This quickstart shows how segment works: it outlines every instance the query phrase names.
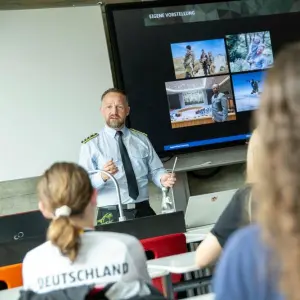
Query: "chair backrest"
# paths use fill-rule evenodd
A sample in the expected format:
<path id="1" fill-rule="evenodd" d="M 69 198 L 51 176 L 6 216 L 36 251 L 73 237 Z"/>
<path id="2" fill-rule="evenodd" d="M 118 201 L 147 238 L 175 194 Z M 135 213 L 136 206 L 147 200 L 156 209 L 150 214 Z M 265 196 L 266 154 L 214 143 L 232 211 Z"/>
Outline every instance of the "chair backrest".
<path id="1" fill-rule="evenodd" d="M 158 258 L 174 255 L 183 253 L 187 252 L 186 239 L 185 235 L 182 233 L 175 233 L 177 234 L 173 234 L 155 237 L 146 239 L 142 239 L 141 242 L 145 250 L 145 251 L 149 251 L 153 253 L 155 259 Z"/>
<path id="2" fill-rule="evenodd" d="M 183 233 L 178 233 L 162 236 L 152 238 L 144 239 L 140 241 L 144 247 L 145 251 L 152 252 L 155 259 L 169 256 L 188 252 L 187 251 L 186 238 Z M 165 294 L 162 283 L 161 279 L 157 278 L 152 280 L 153 285 L 162 293 Z M 171 274 L 172 283 L 176 283 L 180 282 L 182 275 L 178 274 Z"/>
<path id="3" fill-rule="evenodd" d="M 10 265 L 8 266 L 0 267 L 0 281 L 6 283 L 8 289 L 22 286 L 23 282 L 22 277 L 22 265 L 21 263 L 19 264 Z"/>

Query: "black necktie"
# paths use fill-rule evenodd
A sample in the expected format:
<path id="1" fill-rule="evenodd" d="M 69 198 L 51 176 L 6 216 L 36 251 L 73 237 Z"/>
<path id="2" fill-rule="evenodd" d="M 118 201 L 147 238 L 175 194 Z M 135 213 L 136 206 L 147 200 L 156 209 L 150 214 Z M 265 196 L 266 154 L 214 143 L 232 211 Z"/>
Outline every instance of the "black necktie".
<path id="1" fill-rule="evenodd" d="M 127 180 L 129 195 L 132 199 L 136 200 L 139 194 L 139 192 L 135 174 L 126 148 L 123 142 L 123 137 L 122 139 L 123 132 L 119 131 L 117 131 L 118 136 L 119 134 L 118 142 L 121 156 Z"/>

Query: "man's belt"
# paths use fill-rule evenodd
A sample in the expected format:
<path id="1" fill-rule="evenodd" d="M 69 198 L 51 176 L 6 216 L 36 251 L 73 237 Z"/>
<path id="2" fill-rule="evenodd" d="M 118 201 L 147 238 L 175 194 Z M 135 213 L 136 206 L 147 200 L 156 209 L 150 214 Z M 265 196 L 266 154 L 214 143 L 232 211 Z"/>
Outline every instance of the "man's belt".
<path id="1" fill-rule="evenodd" d="M 143 208 L 151 206 L 150 205 L 148 200 L 146 201 L 144 201 L 137 203 L 122 204 L 123 211 L 124 210 L 130 210 Z M 100 211 L 101 209 L 110 210 L 119 210 L 118 205 L 109 205 L 111 206 L 107 206 L 99 207 Z"/>

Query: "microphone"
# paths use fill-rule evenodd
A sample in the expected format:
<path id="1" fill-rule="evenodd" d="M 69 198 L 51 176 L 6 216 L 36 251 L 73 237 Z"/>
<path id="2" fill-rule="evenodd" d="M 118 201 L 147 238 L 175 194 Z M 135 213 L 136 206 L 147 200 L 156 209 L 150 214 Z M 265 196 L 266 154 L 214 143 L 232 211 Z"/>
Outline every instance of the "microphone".
<path id="1" fill-rule="evenodd" d="M 115 186 L 117 193 L 118 205 L 119 215 L 120 213 L 119 222 L 126 221 L 126 217 L 124 215 L 121 199 L 119 184 L 118 183 L 114 176 L 107 172 L 103 170 L 96 170 L 94 171 L 89 171 L 88 174 L 91 175 L 99 173 L 103 173 L 109 177 L 113 182 Z"/>

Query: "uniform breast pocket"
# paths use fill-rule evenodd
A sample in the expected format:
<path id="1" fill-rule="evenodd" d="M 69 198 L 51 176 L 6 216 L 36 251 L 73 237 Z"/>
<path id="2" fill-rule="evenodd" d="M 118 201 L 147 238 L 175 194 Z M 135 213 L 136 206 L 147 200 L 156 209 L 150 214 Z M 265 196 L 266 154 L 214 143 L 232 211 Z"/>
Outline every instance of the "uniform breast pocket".
<path id="1" fill-rule="evenodd" d="M 148 175 L 148 163 L 149 155 L 147 151 L 146 150 L 132 149 L 129 154 L 132 164 L 136 177 L 139 178 L 143 177 Z"/>

